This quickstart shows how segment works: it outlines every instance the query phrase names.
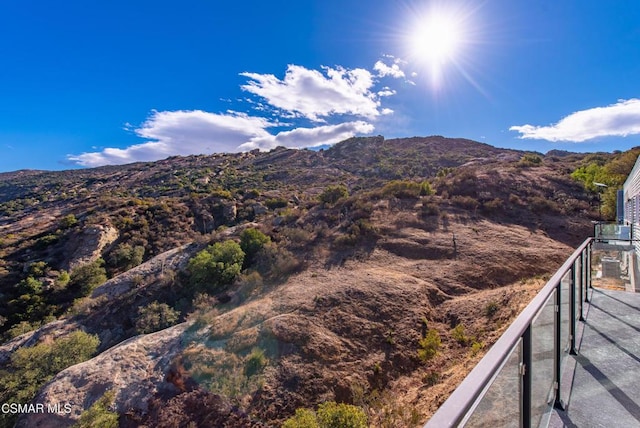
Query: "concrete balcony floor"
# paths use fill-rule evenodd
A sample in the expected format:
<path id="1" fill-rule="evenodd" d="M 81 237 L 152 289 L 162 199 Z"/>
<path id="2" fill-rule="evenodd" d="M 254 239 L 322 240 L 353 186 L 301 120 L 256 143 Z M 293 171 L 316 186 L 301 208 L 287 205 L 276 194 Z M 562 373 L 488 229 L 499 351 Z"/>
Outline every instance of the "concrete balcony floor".
<path id="1" fill-rule="evenodd" d="M 600 427 L 640 427 L 640 293 L 594 288 L 591 294 L 591 301 L 586 309 L 586 322 L 578 322 L 577 341 L 578 355 L 568 357 L 563 374 L 563 383 L 572 379 L 573 383 L 561 397 L 567 403 L 566 410 L 554 410 L 550 416 L 549 427 L 577 427 L 581 428 Z"/>

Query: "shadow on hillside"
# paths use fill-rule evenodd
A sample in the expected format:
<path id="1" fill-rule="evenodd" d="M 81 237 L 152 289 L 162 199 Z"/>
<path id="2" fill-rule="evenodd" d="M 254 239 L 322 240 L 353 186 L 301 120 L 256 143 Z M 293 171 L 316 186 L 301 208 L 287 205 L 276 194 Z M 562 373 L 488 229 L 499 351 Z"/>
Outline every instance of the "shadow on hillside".
<path id="1" fill-rule="evenodd" d="M 354 259 L 359 260 L 368 258 L 374 250 L 376 248 L 379 237 L 370 237 L 349 247 L 333 245 L 332 252 L 325 263 L 324 268 L 329 269 L 343 266 L 346 261 L 350 259 Z"/>

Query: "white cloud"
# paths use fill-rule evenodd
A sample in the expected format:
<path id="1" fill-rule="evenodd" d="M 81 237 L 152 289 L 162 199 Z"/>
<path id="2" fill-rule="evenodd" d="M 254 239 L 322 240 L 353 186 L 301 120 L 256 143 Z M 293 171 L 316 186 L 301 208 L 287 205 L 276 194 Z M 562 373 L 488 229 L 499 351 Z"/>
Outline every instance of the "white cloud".
<path id="1" fill-rule="evenodd" d="M 616 103 L 605 107 L 597 107 L 572 113 L 555 124 L 548 126 L 535 126 L 531 125 L 513 126 L 508 129 L 512 131 L 516 131 L 521 134 L 518 138 L 527 139 L 539 139 L 551 141 L 561 141 L 582 142 L 595 138 L 613 136 L 624 137 L 635 134 L 640 134 L 640 99 L 630 99 L 628 100 L 620 100 Z"/>
<path id="2" fill-rule="evenodd" d="M 370 133 L 375 129 L 372 124 L 362 121 L 346 122 L 334 125 L 328 125 L 311 128 L 298 128 L 273 135 L 265 129 L 276 125 L 262 118 L 248 116 L 242 113 L 232 112 L 225 114 L 217 114 L 196 110 L 194 111 L 174 111 L 156 112 L 135 131 L 140 137 L 153 140 L 123 149 L 107 148 L 101 151 L 68 156 L 68 160 L 76 164 L 89 167 L 130 163 L 140 161 L 152 161 L 176 155 L 202 154 L 247 151 L 257 148 L 266 150 L 279 146 L 294 148 L 312 147 L 325 144 L 333 144 L 356 135 Z"/>
<path id="3" fill-rule="evenodd" d="M 368 134 L 375 130 L 371 120 L 383 115 L 393 114 L 393 110 L 381 106 L 381 98 L 395 95 L 396 91 L 387 86 L 378 89 L 378 80 L 370 71 L 360 68 L 352 69 L 324 67 L 320 70 L 311 70 L 301 66 L 289 65 L 282 80 L 270 74 L 240 73 L 250 80 L 240 87 L 251 96 L 234 99 L 237 103 L 253 114 L 228 110 L 224 113 L 213 113 L 200 110 L 154 111 L 142 125 L 136 127 L 126 122 L 124 129 L 134 133 L 147 141 L 124 148 L 106 148 L 80 154 L 67 156 L 67 160 L 78 165 L 91 167 L 112 164 L 121 164 L 139 161 L 152 161 L 176 155 L 204 154 L 250 150 L 255 148 L 268 149 L 278 146 L 301 148 L 335 143 L 359 134 Z M 400 60 L 394 60 L 393 66 L 385 66 L 388 73 L 398 73 Z M 299 122 L 306 120 L 319 123 L 323 126 L 301 127 Z M 274 127 L 283 128 L 293 128 L 276 134 L 267 130 Z M 232 99 L 219 99 L 225 103 L 230 103 Z M 353 116 L 367 120 L 356 120 Z"/>
<path id="4" fill-rule="evenodd" d="M 394 78 L 405 78 L 405 73 L 401 70 L 399 65 L 399 61 L 396 61 L 390 66 L 379 60 L 374 65 L 374 70 L 378 72 L 378 76 L 381 77 L 390 76 Z"/>
<path id="5" fill-rule="evenodd" d="M 335 125 L 328 125 L 311 128 L 297 128 L 290 131 L 285 131 L 267 137 L 257 138 L 240 146 L 240 150 L 250 150 L 258 148 L 262 150 L 266 150 L 281 146 L 289 148 L 298 148 L 313 147 L 326 144 L 331 145 L 359 134 L 368 134 L 374 131 L 374 127 L 372 124 L 362 121 L 356 121 L 352 122 L 347 122 Z"/>
<path id="6" fill-rule="evenodd" d="M 374 84 L 372 74 L 367 70 L 358 68 L 350 70 L 339 67 L 335 68 L 323 67 L 325 74 L 318 71 L 295 65 L 288 65 L 283 81 L 273 75 L 244 72 L 240 74 L 251 79 L 249 83 L 240 87 L 244 90 L 264 98 L 271 106 L 317 122 L 324 122 L 326 117 L 342 114 L 349 114 L 371 119 L 381 114 L 378 109 L 380 104 L 375 94 L 370 91 Z"/>
<path id="7" fill-rule="evenodd" d="M 263 118 L 249 116 L 245 114 L 230 111 L 225 114 L 208 113 L 200 110 L 188 111 L 174 111 L 154 112 L 135 132 L 140 137 L 152 140 L 123 149 L 107 148 L 101 151 L 67 156 L 68 160 L 77 164 L 89 167 L 112 164 L 121 164 L 139 161 L 152 161 L 175 155 L 182 155 L 238 151 L 238 146 L 254 138 L 264 138 L 270 135 L 265 129 L 275 125 Z"/>
<path id="8" fill-rule="evenodd" d="M 381 89 L 383 90 L 378 91 L 377 95 L 380 97 L 391 96 L 396 94 L 396 91 L 389 88 L 390 87 L 385 87 Z"/>

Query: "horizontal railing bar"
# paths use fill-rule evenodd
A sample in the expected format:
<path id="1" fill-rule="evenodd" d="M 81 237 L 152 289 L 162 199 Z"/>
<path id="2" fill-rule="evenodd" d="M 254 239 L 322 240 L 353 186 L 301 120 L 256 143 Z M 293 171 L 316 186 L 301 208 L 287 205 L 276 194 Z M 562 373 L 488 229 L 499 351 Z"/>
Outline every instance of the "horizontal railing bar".
<path id="1" fill-rule="evenodd" d="M 488 383 L 494 378 L 513 348 L 545 304 L 559 283 L 572 266 L 576 259 L 587 247 L 594 238 L 587 238 L 572 254 L 548 281 L 541 290 L 507 329 L 463 381 L 423 427 L 428 428 L 457 427 L 464 419 L 466 415 L 486 388 Z"/>

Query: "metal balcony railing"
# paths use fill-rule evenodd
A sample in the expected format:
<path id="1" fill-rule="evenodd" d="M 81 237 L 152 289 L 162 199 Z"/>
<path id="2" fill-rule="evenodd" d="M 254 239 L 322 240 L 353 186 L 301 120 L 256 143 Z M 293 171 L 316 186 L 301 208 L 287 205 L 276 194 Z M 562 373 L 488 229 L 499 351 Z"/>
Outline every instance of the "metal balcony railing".
<path id="1" fill-rule="evenodd" d="M 576 321 L 584 321 L 584 302 L 588 302 L 591 285 L 591 257 L 594 238 L 588 238 L 566 261 L 481 360 L 478 364 L 426 424 L 424 428 L 464 427 L 533 427 L 546 426 L 553 407 L 564 408 L 566 399 L 563 395 L 571 381 L 570 377 L 562 378 L 563 368 L 569 354 L 576 354 Z"/>
<path id="2" fill-rule="evenodd" d="M 623 225 L 615 223 L 603 223 L 602 222 L 594 224 L 594 237 L 597 242 L 622 241 L 634 241 L 633 225 Z"/>

